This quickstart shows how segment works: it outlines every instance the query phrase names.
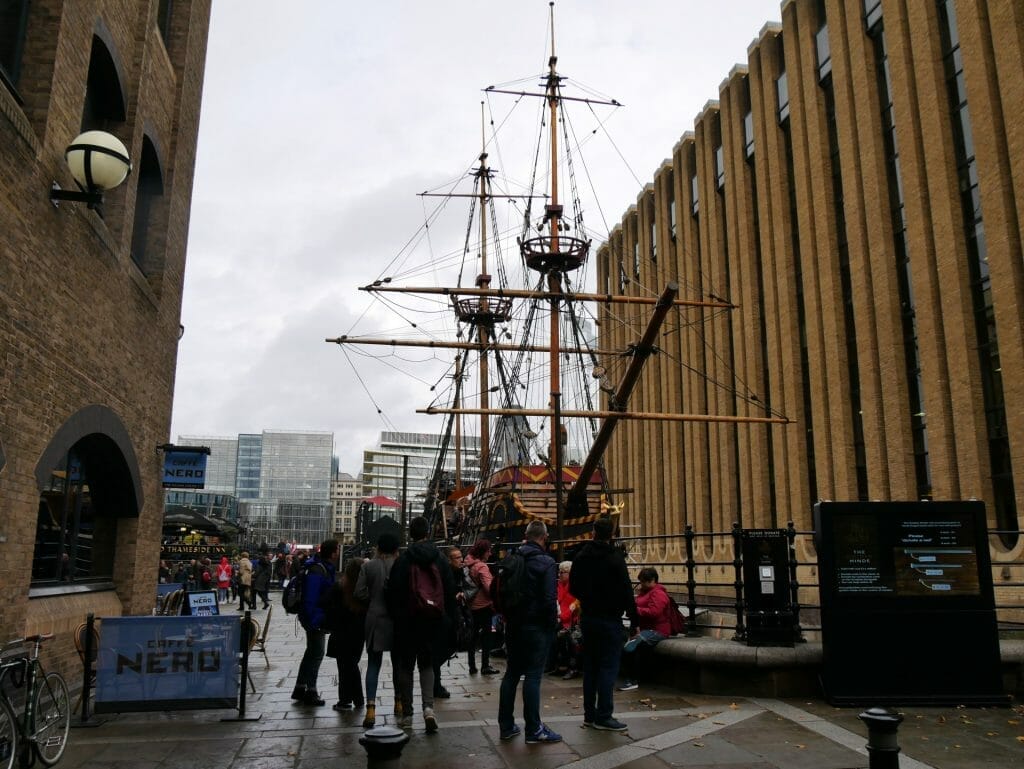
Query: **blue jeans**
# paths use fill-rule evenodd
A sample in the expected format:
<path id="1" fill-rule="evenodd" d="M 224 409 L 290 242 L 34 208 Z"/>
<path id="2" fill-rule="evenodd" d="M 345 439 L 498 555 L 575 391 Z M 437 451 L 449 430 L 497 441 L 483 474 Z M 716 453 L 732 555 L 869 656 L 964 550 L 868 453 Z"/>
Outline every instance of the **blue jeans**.
<path id="1" fill-rule="evenodd" d="M 587 617 L 585 613 L 581 622 L 583 639 L 582 647 L 583 699 L 585 722 L 605 721 L 613 716 L 613 688 L 618 674 L 624 634 L 622 620 L 597 617 Z"/>
<path id="2" fill-rule="evenodd" d="M 306 648 L 300 663 L 297 676 L 297 686 L 303 686 L 315 690 L 320 665 L 325 655 L 326 643 L 326 632 L 314 630 L 306 630 Z"/>
<path id="3" fill-rule="evenodd" d="M 510 731 L 515 726 L 514 711 L 515 698 L 520 676 L 526 676 L 523 685 L 523 714 L 527 736 L 534 734 L 543 726 L 540 716 L 540 683 L 553 635 L 553 630 L 530 624 L 525 624 L 518 627 L 506 626 L 506 639 L 507 653 L 506 668 L 500 688 L 498 722 L 502 732 Z"/>

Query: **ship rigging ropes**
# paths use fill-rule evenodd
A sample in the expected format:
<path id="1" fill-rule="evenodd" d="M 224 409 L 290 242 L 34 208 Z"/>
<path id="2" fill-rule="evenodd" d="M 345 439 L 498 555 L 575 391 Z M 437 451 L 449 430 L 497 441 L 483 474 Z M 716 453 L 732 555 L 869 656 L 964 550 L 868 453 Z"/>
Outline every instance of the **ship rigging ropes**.
<path id="1" fill-rule="evenodd" d="M 372 291 L 375 286 L 475 286 L 484 274 L 489 288 L 527 287 L 539 292 L 547 289 L 547 276 L 529 268 L 516 242 L 543 234 L 548 221 L 543 213 L 552 196 L 552 171 L 546 164 L 554 134 L 558 136 L 558 177 L 566 190 L 560 235 L 591 243 L 591 254 L 608 238 L 609 226 L 594 190 L 594 177 L 577 149 L 602 135 L 622 158 L 608 131 L 608 119 L 619 103 L 588 90 L 585 98 L 563 97 L 561 75 L 553 83 L 558 96 L 558 126 L 547 126 L 547 98 L 529 99 L 546 93 L 513 90 L 536 85 L 536 78 L 486 88 L 490 133 L 483 149 L 458 177 L 422 194 L 423 223 L 367 288 L 373 300 L 350 330 L 389 316 L 397 320 L 394 327 L 359 336 L 396 340 L 391 346 L 339 345 L 381 418 L 394 430 L 384 411 L 382 385 L 394 370 L 412 378 L 433 394 L 431 403 L 402 403 L 402 421 L 413 409 L 426 406 L 480 408 L 481 394 L 474 382 L 481 354 L 489 357 L 487 394 L 490 409 L 550 409 L 550 357 L 534 349 L 548 346 L 552 309 L 549 299 L 517 299 L 491 324 L 479 320 L 487 313 L 459 316 L 451 295 Z M 560 275 L 559 336 L 562 348 L 581 352 L 561 354 L 562 410 L 593 411 L 601 388 L 610 393 L 630 361 L 625 351 L 595 350 L 597 318 L 593 304 L 572 300 L 594 283 L 592 259 Z M 678 366 L 706 383 L 706 389 L 727 392 L 736 414 L 742 402 L 767 415 L 782 416 L 762 403 L 755 390 L 736 378 L 729 354 L 716 350 L 704 332 L 728 310 L 676 308 L 664 323 L 657 358 L 662 366 Z M 490 440 L 493 461 L 545 459 L 551 425 L 545 417 L 497 418 Z M 608 303 L 600 304 L 602 338 L 638 340 L 647 321 L 648 309 Z M 541 131 L 530 130 L 532 166 L 526 183 L 516 183 L 504 173 L 508 159 L 524 155 L 522 146 L 506 143 L 507 132 L 516 137 L 517 112 L 532 103 L 538 112 L 530 117 Z M 612 278 L 620 292 L 656 297 L 662 287 L 640 285 L 638 254 L 627 261 L 622 253 L 612 256 L 619 273 Z M 592 419 L 569 419 L 565 461 L 578 460 L 587 450 L 599 425 Z M 683 276 L 673 277 L 691 298 L 719 297 L 707 275 L 697 274 L 689 284 Z M 596 212 L 603 230 L 591 232 L 583 218 L 584 209 Z M 589 125 L 574 125 L 569 107 L 581 106 Z M 402 342 L 435 342 L 438 347 L 406 347 Z M 468 348 L 456 351 L 443 345 L 456 339 Z M 499 92 L 507 109 L 495 117 Z M 456 428 L 456 418 L 447 418 L 445 434 Z M 471 435 L 470 420 L 464 420 L 462 435 Z M 730 318 L 725 338 L 733 338 Z M 456 375 L 455 352 L 460 356 Z"/>

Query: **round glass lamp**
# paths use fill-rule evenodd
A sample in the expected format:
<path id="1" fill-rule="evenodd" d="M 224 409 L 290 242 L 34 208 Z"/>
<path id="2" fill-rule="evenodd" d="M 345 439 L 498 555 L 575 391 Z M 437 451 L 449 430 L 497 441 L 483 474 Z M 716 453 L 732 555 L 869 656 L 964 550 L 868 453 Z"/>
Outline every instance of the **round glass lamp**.
<path id="1" fill-rule="evenodd" d="M 65 157 L 72 175 L 81 188 L 90 192 L 109 190 L 122 183 L 132 168 L 127 148 L 118 138 L 104 131 L 93 130 L 82 133 L 72 141 L 65 151 Z"/>

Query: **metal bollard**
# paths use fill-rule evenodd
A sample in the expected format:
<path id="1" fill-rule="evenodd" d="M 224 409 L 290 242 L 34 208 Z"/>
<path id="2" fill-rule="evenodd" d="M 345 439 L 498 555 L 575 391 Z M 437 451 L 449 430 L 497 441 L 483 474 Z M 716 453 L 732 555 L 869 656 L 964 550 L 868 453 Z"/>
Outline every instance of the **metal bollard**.
<path id="1" fill-rule="evenodd" d="M 869 756 L 869 769 L 899 769 L 899 756 L 900 748 L 897 741 L 897 729 L 904 719 L 902 715 L 891 709 L 876 707 L 859 714 L 858 718 L 868 726 L 868 739 L 867 748 Z"/>

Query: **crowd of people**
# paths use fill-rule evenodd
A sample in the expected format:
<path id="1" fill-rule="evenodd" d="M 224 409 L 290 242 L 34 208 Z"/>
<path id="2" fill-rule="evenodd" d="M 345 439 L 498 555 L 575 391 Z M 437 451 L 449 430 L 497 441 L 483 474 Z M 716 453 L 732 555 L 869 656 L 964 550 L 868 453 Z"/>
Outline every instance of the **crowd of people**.
<path id="1" fill-rule="evenodd" d="M 420 516 L 409 523 L 409 546 L 401 553 L 396 535 L 381 534 L 372 558 L 352 557 L 342 564 L 339 542 L 328 539 L 296 572 L 303 582 L 299 619 L 305 631 L 306 643 L 292 697 L 300 705 L 319 706 L 326 704 L 316 684 L 324 656 L 335 658 L 338 666 L 338 712 L 365 708 L 363 728 L 374 727 L 384 653 L 388 653 L 394 673 L 395 714 L 401 727 L 410 727 L 415 706 L 414 681 L 418 671 L 420 708 L 427 733 L 438 731 L 435 701 L 451 696 L 441 682 L 441 666 L 459 651 L 466 653 L 470 676 L 501 674 L 490 662 L 500 652 L 506 660 L 498 697 L 499 738 L 508 741 L 524 733 L 526 742 L 536 744 L 562 741 L 541 719 L 540 694 L 544 673 L 568 680 L 582 677 L 584 727 L 623 732 L 627 726 L 614 717 L 614 688 L 621 668 L 625 678 L 618 690 L 635 690 L 643 656 L 672 633 L 671 613 L 677 611 L 653 568 L 641 569 L 635 592 L 622 550 L 613 544 L 614 524 L 608 517 L 596 520 L 593 537 L 572 560 L 558 563 L 548 554 L 548 531 L 542 520 L 531 521 L 515 558 L 493 563 L 491 542 L 481 538 L 465 554 L 456 546 L 443 553 L 429 538 L 428 522 Z M 515 699 L 522 681 L 523 729 L 515 721 Z M 359 670 L 364 650 L 367 658 L 365 677 Z"/>
<path id="2" fill-rule="evenodd" d="M 160 561 L 157 580 L 162 584 L 177 584 L 189 591 L 204 590 L 215 590 L 218 595 L 218 602 L 221 606 L 238 601 L 237 611 L 256 610 L 259 601 L 260 608 L 267 609 L 270 603 L 269 591 L 272 584 L 282 587 L 292 577 L 296 575 L 309 556 L 306 552 L 294 550 L 286 543 L 282 543 L 274 550 L 267 548 L 252 556 L 245 550 L 233 556 L 222 555 L 216 563 L 211 557 L 195 558 L 173 564 L 165 560 Z"/>

